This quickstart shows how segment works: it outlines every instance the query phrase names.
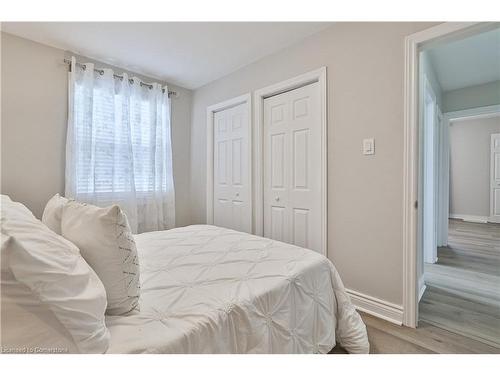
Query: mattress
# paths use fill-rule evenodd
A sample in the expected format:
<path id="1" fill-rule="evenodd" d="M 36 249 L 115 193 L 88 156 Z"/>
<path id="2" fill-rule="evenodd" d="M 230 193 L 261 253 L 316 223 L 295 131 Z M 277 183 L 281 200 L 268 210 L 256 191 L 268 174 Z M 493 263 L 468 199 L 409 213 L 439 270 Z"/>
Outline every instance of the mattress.
<path id="1" fill-rule="evenodd" d="M 106 316 L 106 323 L 112 335 L 108 353 L 327 353 L 338 343 L 351 353 L 367 353 L 369 347 L 365 325 L 349 300 L 339 275 L 332 263 L 325 257 L 310 250 L 252 235 L 208 225 L 195 225 L 166 231 L 144 233 L 136 236 L 141 270 L 141 286 L 140 311 L 126 316 Z"/>

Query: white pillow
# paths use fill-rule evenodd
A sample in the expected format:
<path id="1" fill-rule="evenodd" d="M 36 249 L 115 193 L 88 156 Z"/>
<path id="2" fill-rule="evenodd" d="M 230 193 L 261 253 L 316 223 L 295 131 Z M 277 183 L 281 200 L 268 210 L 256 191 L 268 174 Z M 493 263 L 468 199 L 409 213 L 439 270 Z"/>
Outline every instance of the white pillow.
<path id="1" fill-rule="evenodd" d="M 88 353 L 102 353 L 106 351 L 109 343 L 109 332 L 105 324 L 106 296 L 104 287 L 98 277 L 81 256 L 78 249 L 70 242 L 50 230 L 40 221 L 22 204 L 13 202 L 8 197 L 1 195 L 1 302 L 2 314 L 1 341 L 4 352 L 11 350 L 42 351 Z"/>
<path id="2" fill-rule="evenodd" d="M 126 217 L 118 205 L 103 208 L 70 200 L 63 208 L 62 223 L 62 235 L 77 246 L 85 259 L 98 275 L 105 287 L 108 301 L 107 314 L 112 315 L 123 315 L 138 307 L 140 290 L 139 279 L 139 264 L 135 242 Z"/>
<path id="3" fill-rule="evenodd" d="M 58 192 L 48 201 L 44 209 L 42 217 L 42 222 L 48 227 L 56 233 L 60 235 L 61 233 L 62 207 L 69 201 L 67 198 L 60 196 Z"/>

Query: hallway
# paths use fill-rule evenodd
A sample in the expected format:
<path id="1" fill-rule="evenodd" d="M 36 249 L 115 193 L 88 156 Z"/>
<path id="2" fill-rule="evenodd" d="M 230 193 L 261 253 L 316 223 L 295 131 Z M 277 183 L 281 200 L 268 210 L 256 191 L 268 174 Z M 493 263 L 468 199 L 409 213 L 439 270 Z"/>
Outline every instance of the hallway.
<path id="1" fill-rule="evenodd" d="M 424 322 L 429 323 L 500 348 L 500 224 L 486 223 L 473 223 L 450 219 L 448 246 L 438 248 L 438 262 L 434 264 L 425 264 L 425 281 L 427 288 L 419 304 L 419 319 Z"/>

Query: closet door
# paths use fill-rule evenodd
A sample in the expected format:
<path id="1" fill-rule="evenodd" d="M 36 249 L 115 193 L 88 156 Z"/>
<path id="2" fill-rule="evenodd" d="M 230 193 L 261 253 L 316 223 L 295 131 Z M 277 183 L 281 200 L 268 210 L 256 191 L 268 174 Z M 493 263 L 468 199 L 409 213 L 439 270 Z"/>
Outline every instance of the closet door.
<path id="1" fill-rule="evenodd" d="M 264 99 L 264 236 L 321 252 L 321 231 L 322 227 L 321 216 L 321 129 L 319 83 L 315 83 Z"/>
<path id="2" fill-rule="evenodd" d="M 214 113 L 214 221 L 214 225 L 251 233 L 251 220 L 250 171 L 250 156 L 248 130 L 248 115 L 246 103 Z"/>

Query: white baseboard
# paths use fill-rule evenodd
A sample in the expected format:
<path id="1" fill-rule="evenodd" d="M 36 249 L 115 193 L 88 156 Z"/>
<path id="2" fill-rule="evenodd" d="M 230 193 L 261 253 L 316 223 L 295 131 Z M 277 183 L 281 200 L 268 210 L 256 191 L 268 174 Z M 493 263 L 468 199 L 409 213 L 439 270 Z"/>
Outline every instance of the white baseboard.
<path id="1" fill-rule="evenodd" d="M 470 215 L 460 214 L 449 214 L 449 218 L 454 219 L 460 219 L 467 222 L 483 223 L 487 223 L 489 217 L 487 216 Z"/>
<path id="2" fill-rule="evenodd" d="M 426 289 L 426 284 L 424 283 L 423 282 L 419 289 L 418 301 L 419 303 Z"/>
<path id="3" fill-rule="evenodd" d="M 352 302 L 356 309 L 398 325 L 402 325 L 403 317 L 403 307 L 371 296 L 366 295 L 362 293 L 348 289 L 346 289 L 347 293 L 350 297 Z"/>

